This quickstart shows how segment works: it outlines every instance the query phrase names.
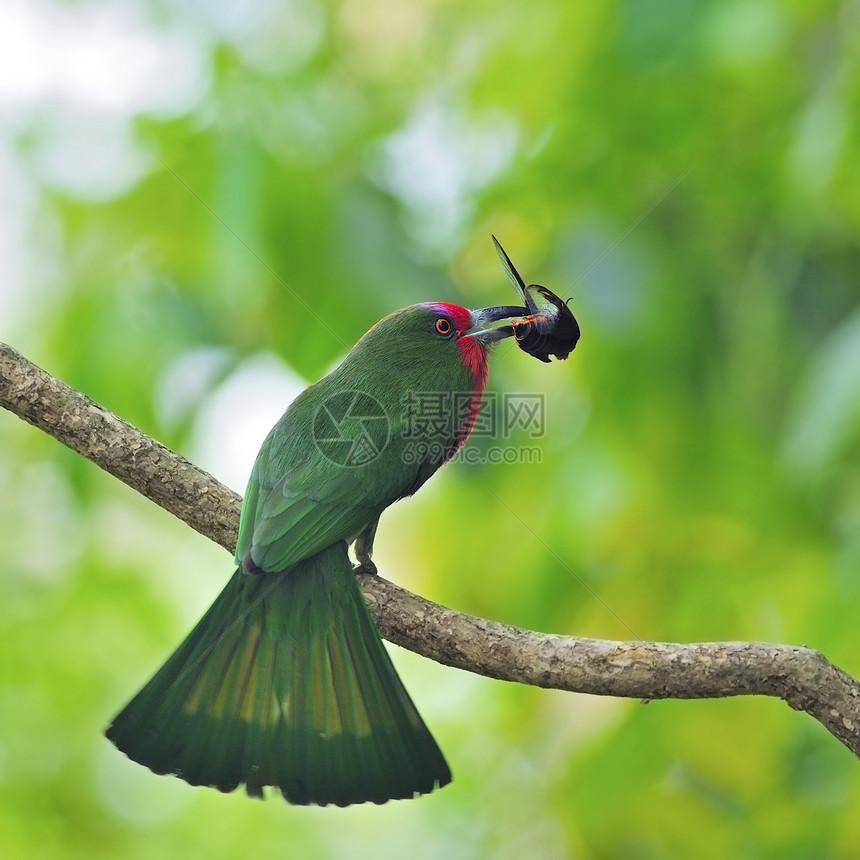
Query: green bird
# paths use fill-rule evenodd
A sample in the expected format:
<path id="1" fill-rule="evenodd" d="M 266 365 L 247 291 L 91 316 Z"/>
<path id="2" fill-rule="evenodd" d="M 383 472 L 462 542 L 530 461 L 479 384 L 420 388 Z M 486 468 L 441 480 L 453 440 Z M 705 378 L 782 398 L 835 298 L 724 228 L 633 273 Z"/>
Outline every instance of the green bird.
<path id="1" fill-rule="evenodd" d="M 359 589 L 347 551 L 350 543 L 361 566 L 373 572 L 372 546 L 380 514 L 392 503 L 416 492 L 464 443 L 477 417 L 486 378 L 489 344 L 513 333 L 511 326 L 492 324 L 528 313 L 524 307 L 498 307 L 472 311 L 450 303 L 424 303 L 397 311 L 370 328 L 336 369 L 297 397 L 267 437 L 257 457 L 243 503 L 235 559 L 238 568 L 218 598 L 177 650 L 113 721 L 105 734 L 126 756 L 160 774 L 173 774 L 193 785 L 209 785 L 227 793 L 243 783 L 249 796 L 263 797 L 263 786 L 275 786 L 291 804 L 344 805 L 415 797 L 451 782 L 450 768 L 395 671 Z"/>

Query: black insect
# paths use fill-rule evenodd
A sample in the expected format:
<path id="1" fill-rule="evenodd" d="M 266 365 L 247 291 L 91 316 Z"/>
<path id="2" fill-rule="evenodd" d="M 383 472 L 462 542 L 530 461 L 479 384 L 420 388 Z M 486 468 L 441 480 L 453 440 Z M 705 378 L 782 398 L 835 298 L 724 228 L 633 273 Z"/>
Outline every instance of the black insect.
<path id="1" fill-rule="evenodd" d="M 512 320 L 510 324 L 519 347 L 532 356 L 549 364 L 551 354 L 560 360 L 566 359 L 580 338 L 580 328 L 572 312 L 563 300 L 546 287 L 536 284 L 526 285 L 498 241 L 493 237 L 496 248 L 511 284 L 525 302 L 527 314 L 517 320 Z"/>

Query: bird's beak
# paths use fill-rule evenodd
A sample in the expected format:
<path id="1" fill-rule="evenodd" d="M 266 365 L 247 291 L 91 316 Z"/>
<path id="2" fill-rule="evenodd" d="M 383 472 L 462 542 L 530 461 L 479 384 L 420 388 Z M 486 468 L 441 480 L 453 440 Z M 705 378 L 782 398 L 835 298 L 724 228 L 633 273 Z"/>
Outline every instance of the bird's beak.
<path id="1" fill-rule="evenodd" d="M 485 345 L 514 335 L 513 325 L 498 324 L 506 320 L 520 318 L 527 315 L 529 311 L 526 307 L 512 306 L 496 306 L 470 311 L 471 323 L 469 329 L 463 333 L 460 337 L 475 337 Z"/>

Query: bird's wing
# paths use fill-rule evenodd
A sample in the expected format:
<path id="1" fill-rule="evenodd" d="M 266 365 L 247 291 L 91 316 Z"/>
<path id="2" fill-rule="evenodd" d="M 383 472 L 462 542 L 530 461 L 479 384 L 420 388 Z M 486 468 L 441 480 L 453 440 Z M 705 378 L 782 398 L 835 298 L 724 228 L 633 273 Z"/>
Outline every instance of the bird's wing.
<path id="1" fill-rule="evenodd" d="M 408 441 L 403 433 L 402 416 L 393 413 L 387 420 L 388 441 L 375 459 L 355 467 L 338 464 L 324 455 L 314 434 L 316 403 L 327 395 L 321 388 L 329 376 L 295 400 L 264 442 L 253 468 L 242 509 L 235 561 L 247 570 L 257 568 L 267 572 L 279 572 L 339 541 L 354 537 L 394 501 L 415 491 L 440 464 L 406 457 L 404 449 Z M 315 387 L 320 395 L 316 399 L 306 396 Z"/>
<path id="2" fill-rule="evenodd" d="M 249 488 L 237 552 L 243 558 L 248 552 L 255 566 L 266 572 L 281 571 L 341 540 L 352 538 L 385 507 L 396 499 L 398 494 L 365 470 L 346 468 L 333 473 L 315 468 L 319 465 L 305 460 L 293 468 L 277 482 L 268 494 L 257 484 Z"/>

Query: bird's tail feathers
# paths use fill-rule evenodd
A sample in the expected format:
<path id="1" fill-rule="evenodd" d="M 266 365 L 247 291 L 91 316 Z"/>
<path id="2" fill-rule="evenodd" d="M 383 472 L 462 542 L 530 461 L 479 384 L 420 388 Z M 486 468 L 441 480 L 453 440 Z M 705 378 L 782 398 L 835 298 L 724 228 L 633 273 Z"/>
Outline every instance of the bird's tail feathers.
<path id="1" fill-rule="evenodd" d="M 360 592 L 343 543 L 339 543 L 283 573 L 249 576 L 238 570 L 206 614 L 160 670 L 115 719 L 105 734 L 122 752 L 157 773 L 172 773 L 194 785 L 209 785 L 228 792 L 243 783 L 251 796 L 262 796 L 263 786 L 275 785 L 292 804 L 338 805 L 412 797 L 449 783 L 451 776 L 446 762 L 397 675 Z"/>

